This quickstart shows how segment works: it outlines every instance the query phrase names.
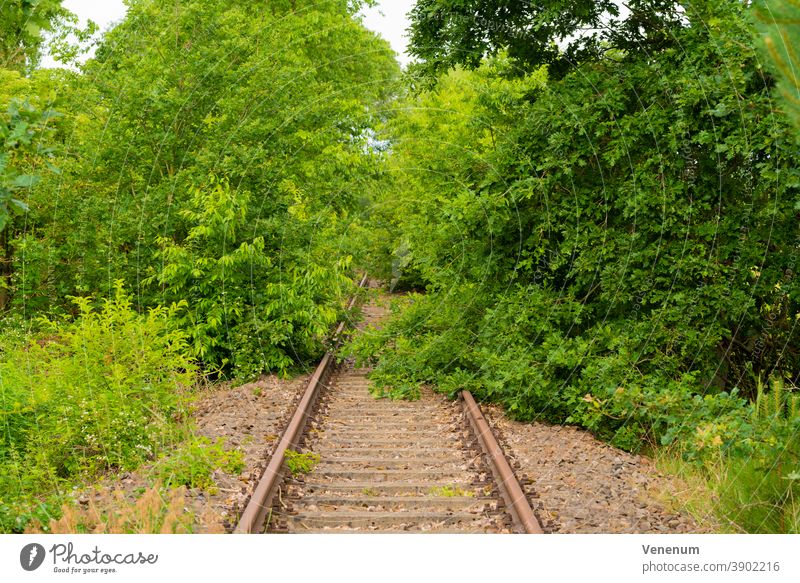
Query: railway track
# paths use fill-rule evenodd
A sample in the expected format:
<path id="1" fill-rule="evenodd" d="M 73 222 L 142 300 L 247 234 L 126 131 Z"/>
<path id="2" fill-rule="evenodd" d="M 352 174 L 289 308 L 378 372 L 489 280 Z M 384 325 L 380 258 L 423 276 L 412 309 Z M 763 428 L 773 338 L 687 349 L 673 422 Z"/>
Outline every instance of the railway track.
<path id="1" fill-rule="evenodd" d="M 427 391 L 419 401 L 399 402 L 375 399 L 369 392 L 368 369 L 357 369 L 350 365 L 336 366 L 332 352 L 324 356 L 284 433 L 236 528 L 236 533 L 351 533 L 355 532 L 420 533 L 542 533 L 524 491 L 472 396 L 464 390 L 458 404 Z M 372 302 L 361 309 L 365 316 L 362 326 L 379 324 L 387 310 Z M 287 452 L 302 452 L 306 464 L 287 463 Z M 337 343 L 345 327 L 343 323 L 335 333 Z"/>

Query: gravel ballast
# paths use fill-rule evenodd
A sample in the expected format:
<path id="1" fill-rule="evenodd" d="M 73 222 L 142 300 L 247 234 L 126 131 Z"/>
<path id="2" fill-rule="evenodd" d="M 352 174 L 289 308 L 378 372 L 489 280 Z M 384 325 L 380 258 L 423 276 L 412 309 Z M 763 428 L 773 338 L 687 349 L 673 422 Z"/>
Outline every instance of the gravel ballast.
<path id="1" fill-rule="evenodd" d="M 660 501 L 683 487 L 679 480 L 662 475 L 648 457 L 630 454 L 599 441 L 586 431 L 570 426 L 553 426 L 540 423 L 522 423 L 509 420 L 498 406 L 481 406 L 506 451 L 519 465 L 517 474 L 528 479 L 533 503 L 546 531 L 556 533 L 625 533 L 629 534 L 688 533 L 709 532 L 708 527 L 701 527 L 689 514 L 668 508 Z"/>

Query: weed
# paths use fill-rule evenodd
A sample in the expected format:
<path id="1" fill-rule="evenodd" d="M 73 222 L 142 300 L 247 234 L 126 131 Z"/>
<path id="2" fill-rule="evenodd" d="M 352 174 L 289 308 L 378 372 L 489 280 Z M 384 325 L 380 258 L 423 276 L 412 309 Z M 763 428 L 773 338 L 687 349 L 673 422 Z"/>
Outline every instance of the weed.
<path id="1" fill-rule="evenodd" d="M 656 466 L 662 473 L 670 476 L 669 487 L 648 493 L 670 510 L 677 513 L 686 512 L 694 518 L 701 530 L 717 532 L 739 532 L 737 527 L 720 523 L 715 506 L 715 496 L 712 484 L 716 480 L 712 473 L 682 459 L 678 450 L 675 446 L 657 449 L 653 452 Z"/>
<path id="2" fill-rule="evenodd" d="M 287 450 L 285 454 L 287 466 L 292 475 L 307 474 L 311 472 L 321 460 L 320 455 L 312 452 L 302 453 L 290 450 Z"/>
<path id="3" fill-rule="evenodd" d="M 439 487 L 433 487 L 428 490 L 429 496 L 450 498 L 457 497 L 474 497 L 474 492 L 462 488 L 458 486 L 443 486 Z"/>
<path id="4" fill-rule="evenodd" d="M 703 467 L 685 461 L 672 450 L 663 450 L 656 458 L 659 469 L 680 479 L 674 481 L 684 485 L 679 490 L 661 495 L 672 509 L 688 511 L 704 529 L 728 533 L 800 533 L 800 475 L 782 470 L 781 466 L 786 463 L 786 453 L 769 462 L 763 458 L 720 455 L 713 461 L 709 460 Z"/>
<path id="5" fill-rule="evenodd" d="M 4 405 L 0 410 L 0 425 L 4 428 L 0 443 L 0 532 L 20 532 L 34 515 L 49 520 L 40 510 L 42 501 L 108 472 L 133 469 L 173 446 L 179 436 L 176 430 L 188 413 L 188 389 L 194 381 L 195 366 L 188 357 L 184 333 L 170 331 L 167 310 L 155 309 L 144 315 L 138 314 L 119 283 L 114 297 L 96 310 L 90 297 L 74 298 L 79 315 L 72 321 L 40 319 L 43 333 L 5 343 L 6 332 L 0 329 L 0 380 Z M 56 510 L 64 500 L 56 501 Z"/>
<path id="6" fill-rule="evenodd" d="M 153 467 L 151 471 L 152 477 L 168 486 L 184 486 L 203 489 L 213 494 L 215 489 L 215 485 L 211 477 L 214 471 L 218 469 L 230 474 L 239 474 L 245 467 L 242 452 L 237 450 L 229 450 L 225 448 L 223 439 L 218 439 L 213 443 L 206 437 L 196 437 L 191 439 L 174 453 L 163 456 Z"/>

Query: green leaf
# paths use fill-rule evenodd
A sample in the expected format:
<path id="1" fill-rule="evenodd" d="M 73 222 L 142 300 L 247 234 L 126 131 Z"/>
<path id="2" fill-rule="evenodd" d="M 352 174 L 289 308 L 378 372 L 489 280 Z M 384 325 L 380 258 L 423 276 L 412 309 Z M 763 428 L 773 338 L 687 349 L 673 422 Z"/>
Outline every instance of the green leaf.
<path id="1" fill-rule="evenodd" d="M 14 209 L 17 214 L 24 214 L 30 210 L 27 204 L 17 199 L 11 199 L 10 204 L 11 202 L 12 209 Z"/>
<path id="2" fill-rule="evenodd" d="M 40 177 L 36 175 L 19 175 L 11 183 L 13 187 L 18 188 L 29 188 L 35 185 L 40 181 Z"/>

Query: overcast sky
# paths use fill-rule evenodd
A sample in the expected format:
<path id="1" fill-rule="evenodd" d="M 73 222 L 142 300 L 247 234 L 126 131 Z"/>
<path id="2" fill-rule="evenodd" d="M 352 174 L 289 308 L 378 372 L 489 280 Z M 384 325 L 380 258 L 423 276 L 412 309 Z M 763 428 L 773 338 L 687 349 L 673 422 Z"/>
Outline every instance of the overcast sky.
<path id="1" fill-rule="evenodd" d="M 394 49 L 398 53 L 400 62 L 405 65 L 409 62 L 409 58 L 405 53 L 407 45 L 407 34 L 406 30 L 409 25 L 407 15 L 415 3 L 415 0 L 380 0 L 377 7 L 368 10 L 364 22 L 367 27 L 380 33 L 385 39 L 389 41 Z"/>
<path id="2" fill-rule="evenodd" d="M 415 0 L 379 0 L 378 6 L 366 11 L 365 25 L 369 28 L 378 32 L 389 41 L 394 49 L 398 54 L 401 63 L 406 64 L 409 60 L 405 53 L 407 43 L 406 30 L 408 23 L 406 15 L 414 5 Z M 63 4 L 83 20 L 90 19 L 97 23 L 102 30 L 106 29 L 109 25 L 122 19 L 126 10 L 122 0 L 64 0 Z M 43 66 L 53 66 L 51 61 L 44 59 Z"/>

